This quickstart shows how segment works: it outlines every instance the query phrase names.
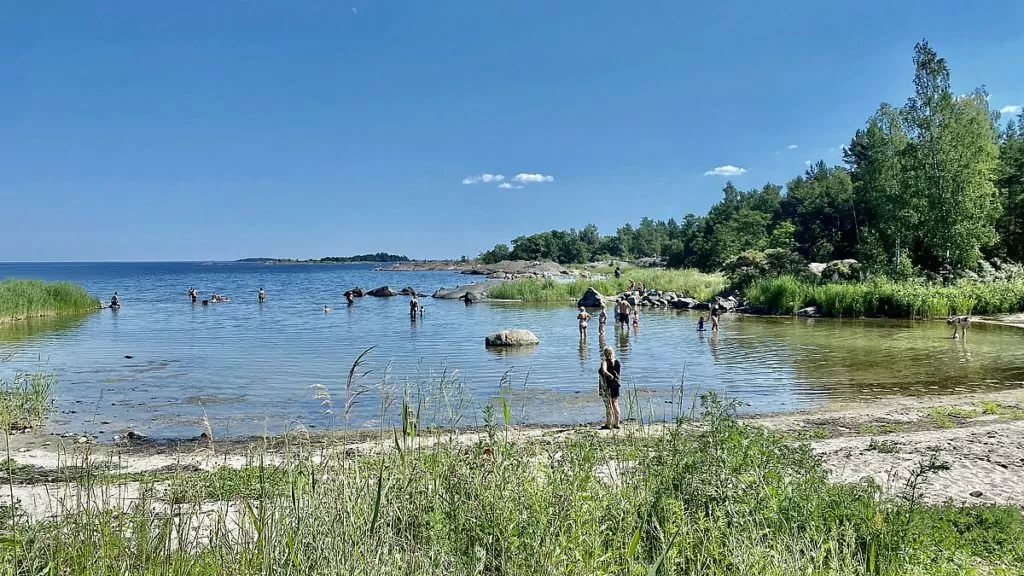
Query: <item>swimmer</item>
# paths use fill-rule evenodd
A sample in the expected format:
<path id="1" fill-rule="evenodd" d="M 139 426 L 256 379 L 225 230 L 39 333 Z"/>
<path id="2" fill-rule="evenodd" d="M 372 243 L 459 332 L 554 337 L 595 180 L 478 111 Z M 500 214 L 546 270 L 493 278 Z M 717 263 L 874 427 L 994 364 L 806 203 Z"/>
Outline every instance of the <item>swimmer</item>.
<path id="1" fill-rule="evenodd" d="M 189 287 L 188 294 L 193 304 L 197 302 L 198 298 L 198 294 L 197 290 L 193 287 Z"/>
<path id="2" fill-rule="evenodd" d="M 617 323 L 621 324 L 623 328 L 627 328 L 628 326 L 631 309 L 631 307 L 627 300 L 624 298 L 619 300 L 616 307 Z"/>
<path id="3" fill-rule="evenodd" d="M 698 321 L 697 327 L 697 331 L 700 332 L 706 331 L 704 326 L 705 322 L 705 317 L 701 316 Z"/>
<path id="4" fill-rule="evenodd" d="M 323 308 L 324 313 L 327 313 L 331 311 L 331 309 L 326 303 Z"/>
<path id="5" fill-rule="evenodd" d="M 351 292 L 347 292 L 345 293 L 346 301 L 348 306 L 352 306 L 355 302 L 353 296 Z"/>
<path id="6" fill-rule="evenodd" d="M 717 333 L 719 326 L 719 319 L 720 311 L 717 303 L 711 305 L 710 317 L 712 324 L 712 331 Z"/>
<path id="7" fill-rule="evenodd" d="M 639 326 L 639 311 L 638 309 L 634 309 L 632 313 L 632 324 L 634 328 L 638 328 Z"/>
<path id="8" fill-rule="evenodd" d="M 417 298 L 414 295 L 410 303 L 410 315 L 412 318 L 416 318 L 419 312 L 419 303 Z"/>
<path id="9" fill-rule="evenodd" d="M 118 308 L 120 307 L 120 303 L 118 293 L 119 292 L 115 291 L 112 296 L 110 302 L 110 308 Z"/>
<path id="10" fill-rule="evenodd" d="M 591 316 L 584 307 L 580 307 L 578 317 L 577 315 L 580 339 L 584 343 L 587 339 L 588 322 Z"/>
<path id="11" fill-rule="evenodd" d="M 607 319 L 607 315 L 606 306 L 602 305 L 601 310 L 599 314 L 599 335 L 602 336 L 605 334 L 605 331 Z"/>
<path id="12" fill-rule="evenodd" d="M 263 303 L 265 302 L 266 298 L 266 293 L 263 287 L 259 287 L 258 294 L 258 302 L 262 304 Z"/>

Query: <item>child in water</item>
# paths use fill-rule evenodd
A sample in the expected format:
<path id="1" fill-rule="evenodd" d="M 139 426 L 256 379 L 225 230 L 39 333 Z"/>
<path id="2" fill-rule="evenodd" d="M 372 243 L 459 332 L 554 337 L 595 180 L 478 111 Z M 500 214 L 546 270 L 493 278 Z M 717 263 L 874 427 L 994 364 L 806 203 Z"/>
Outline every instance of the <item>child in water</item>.
<path id="1" fill-rule="evenodd" d="M 704 316 L 700 316 L 698 322 L 697 327 L 697 331 L 701 332 L 705 330 L 704 326 L 705 322 Z"/>
<path id="2" fill-rule="evenodd" d="M 605 330 L 607 319 L 607 315 L 606 308 L 603 304 L 599 316 L 599 335 L 605 335 Z"/>
<path id="3" fill-rule="evenodd" d="M 634 308 L 632 316 L 632 325 L 635 329 L 639 327 L 639 312 L 637 308 Z"/>

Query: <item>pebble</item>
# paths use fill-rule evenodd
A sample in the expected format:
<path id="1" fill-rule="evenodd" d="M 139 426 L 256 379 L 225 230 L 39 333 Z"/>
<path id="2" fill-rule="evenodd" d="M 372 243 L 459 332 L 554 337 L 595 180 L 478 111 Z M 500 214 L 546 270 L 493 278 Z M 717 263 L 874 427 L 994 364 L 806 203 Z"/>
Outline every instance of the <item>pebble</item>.
<path id="1" fill-rule="evenodd" d="M 83 436 L 78 438 L 77 443 L 82 444 L 87 443 L 89 439 L 87 437 Z"/>
<path id="2" fill-rule="evenodd" d="M 974 497 L 975 498 L 979 498 L 983 496 L 983 492 L 978 490 L 977 490 L 970 492 L 970 496 Z"/>

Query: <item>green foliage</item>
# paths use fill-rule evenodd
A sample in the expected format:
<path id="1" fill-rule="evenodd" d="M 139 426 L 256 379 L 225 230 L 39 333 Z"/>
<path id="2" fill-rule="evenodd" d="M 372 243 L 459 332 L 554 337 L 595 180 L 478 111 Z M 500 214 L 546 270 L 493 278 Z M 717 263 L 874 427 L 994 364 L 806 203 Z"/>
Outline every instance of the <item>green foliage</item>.
<path id="1" fill-rule="evenodd" d="M 765 307 L 772 312 L 790 314 L 804 307 L 817 306 L 823 316 L 842 317 L 873 317 L 877 316 L 943 318 L 953 315 L 1011 313 L 1024 309 L 1024 281 L 992 283 L 961 282 L 951 286 L 942 286 L 877 278 L 862 283 L 828 283 L 786 276 L 759 280 L 754 283 L 744 292 L 749 304 Z"/>
<path id="2" fill-rule="evenodd" d="M 730 282 L 730 286 L 736 289 L 741 289 L 745 288 L 757 280 L 768 277 L 788 275 L 799 275 L 807 273 L 807 262 L 798 254 L 790 250 L 780 249 L 770 249 L 763 251 L 748 250 L 727 261 L 722 270 Z"/>
<path id="3" fill-rule="evenodd" d="M 678 270 L 631 268 L 624 271 L 620 280 L 610 276 L 604 279 L 578 279 L 570 281 L 562 281 L 551 279 L 525 278 L 501 284 L 488 290 L 489 297 L 497 299 L 520 300 L 530 302 L 556 302 L 575 301 L 581 297 L 588 287 L 593 287 L 603 295 L 614 295 L 626 291 L 630 280 L 644 284 L 645 288 L 663 291 L 673 291 L 700 299 L 708 299 L 722 291 L 727 283 L 721 274 L 707 274 L 694 270 Z"/>
<path id="4" fill-rule="evenodd" d="M 418 449 L 375 445 L 368 456 L 346 456 L 344 446 L 290 445 L 273 466 L 261 462 L 239 472 L 213 471 L 170 478 L 170 494 L 182 497 L 169 506 L 157 486 L 144 486 L 130 504 L 102 510 L 90 495 L 116 492 L 82 478 L 74 490 L 88 504 L 76 508 L 71 501 L 58 518 L 38 520 L 9 516 L 0 545 L 0 575 L 31 574 L 382 574 L 504 574 L 630 574 L 812 574 L 824 576 L 1009 573 L 1024 562 L 1024 520 L 1017 508 L 989 506 L 921 506 L 916 486 L 936 466 L 922 466 L 902 498 L 888 499 L 874 483 L 832 483 L 808 445 L 795 445 L 776 432 L 736 421 L 730 405 L 707 395 L 696 420 L 683 419 L 662 434 L 626 431 L 611 438 L 585 433 L 566 435 L 556 442 L 509 441 L 492 417 L 486 433 L 470 446 L 444 435 Z M 232 486 L 227 490 L 179 489 L 178 484 L 197 486 L 210 479 Z"/>
<path id="5" fill-rule="evenodd" d="M 530 260 L 549 259 L 562 263 L 585 262 L 599 253 L 618 259 L 662 256 L 670 267 L 716 271 L 744 252 L 771 249 L 794 251 L 813 263 L 857 258 L 870 271 L 901 280 L 925 273 L 974 270 L 981 254 L 1024 261 L 1024 113 L 998 134 L 995 112 L 989 109 L 986 92 L 979 89 L 965 95 L 954 95 L 950 87 L 950 72 L 946 64 L 925 41 L 915 45 L 913 95 L 902 108 L 883 103 L 844 149 L 845 168 L 818 162 L 787 184 L 785 195 L 774 183 L 742 192 L 728 181 L 721 199 L 703 216 L 688 214 L 680 221 L 642 219 L 636 228 L 626 223 L 609 236 L 600 236 L 592 224 L 583 230 L 553 231 L 515 238 L 509 257 Z M 498 260 L 505 251 L 496 249 L 483 254 L 489 260 Z"/>
<path id="6" fill-rule="evenodd" d="M 33 374 L 17 374 L 11 383 L 0 379 L 0 431 L 11 431 L 31 427 L 42 422 L 53 408 L 56 379 L 52 374 L 37 373 Z"/>
<path id="7" fill-rule="evenodd" d="M 36 280 L 7 279 L 0 281 L 0 322 L 15 319 L 21 319 L 38 316 L 78 313 L 98 309 L 100 305 L 99 301 L 91 296 L 80 286 L 67 282 L 47 282 Z"/>

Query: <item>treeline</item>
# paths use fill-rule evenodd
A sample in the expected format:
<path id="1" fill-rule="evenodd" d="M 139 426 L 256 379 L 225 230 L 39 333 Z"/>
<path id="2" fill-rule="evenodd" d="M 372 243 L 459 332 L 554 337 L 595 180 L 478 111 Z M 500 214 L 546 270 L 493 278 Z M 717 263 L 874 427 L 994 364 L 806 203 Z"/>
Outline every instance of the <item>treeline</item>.
<path id="1" fill-rule="evenodd" d="M 662 257 L 671 267 L 691 267 L 706 271 L 721 270 L 741 256 L 749 261 L 752 252 L 772 251 L 775 260 L 825 262 L 850 258 L 859 260 L 866 269 L 895 276 L 978 268 L 980 258 L 1024 259 L 1024 111 L 1000 130 L 1000 113 L 991 109 L 984 88 L 960 95 L 952 92 L 948 66 L 924 40 L 915 46 L 914 94 L 900 108 L 884 102 L 844 148 L 844 166 L 830 166 L 821 160 L 782 187 L 769 183 L 758 189 L 740 191 L 730 182 L 724 186 L 723 198 L 704 215 L 686 214 L 681 221 L 642 219 L 636 228 L 627 223 L 611 235 L 600 235 L 596 226 L 521 236 L 479 255 L 482 261 L 550 259 L 565 264 L 615 258 Z"/>
<path id="2" fill-rule="evenodd" d="M 339 256 L 325 257 L 317 259 L 292 259 L 270 258 L 249 258 L 237 260 L 236 262 L 247 263 L 354 263 L 358 262 L 367 263 L 378 263 L 407 262 L 412 261 L 406 255 L 397 255 L 384 252 L 379 252 L 372 254 L 363 254 L 343 257 Z"/>

